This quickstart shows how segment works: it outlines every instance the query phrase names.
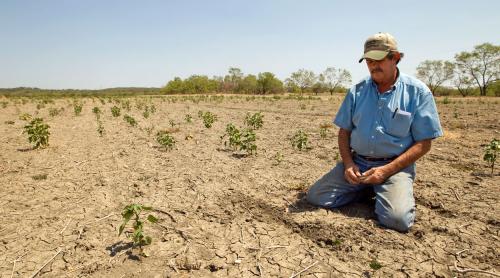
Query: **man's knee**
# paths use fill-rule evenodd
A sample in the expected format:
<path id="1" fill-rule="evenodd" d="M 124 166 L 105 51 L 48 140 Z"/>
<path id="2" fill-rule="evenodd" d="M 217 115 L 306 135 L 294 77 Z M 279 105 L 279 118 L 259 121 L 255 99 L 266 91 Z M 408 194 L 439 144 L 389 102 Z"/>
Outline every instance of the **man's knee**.
<path id="1" fill-rule="evenodd" d="M 414 222 L 415 216 L 415 208 L 410 208 L 404 209 L 398 208 L 400 209 L 387 210 L 383 212 L 379 212 L 377 213 L 380 224 L 385 227 L 396 230 L 400 232 L 406 232 L 410 229 Z"/>

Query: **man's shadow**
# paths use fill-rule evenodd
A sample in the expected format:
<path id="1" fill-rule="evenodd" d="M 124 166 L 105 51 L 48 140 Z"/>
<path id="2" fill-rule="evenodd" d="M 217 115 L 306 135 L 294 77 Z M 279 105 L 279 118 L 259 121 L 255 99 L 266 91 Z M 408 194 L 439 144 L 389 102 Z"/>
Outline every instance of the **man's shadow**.
<path id="1" fill-rule="evenodd" d="M 347 217 L 367 219 L 377 219 L 374 212 L 375 208 L 375 194 L 371 188 L 369 188 L 360 192 L 356 199 L 352 202 L 341 207 L 337 208 L 324 208 L 315 206 L 309 203 L 306 197 L 308 192 L 299 192 L 296 196 L 295 202 L 289 204 L 288 209 L 289 213 L 300 213 L 308 211 L 314 211 L 320 209 L 326 209 L 335 212 L 337 212 Z"/>

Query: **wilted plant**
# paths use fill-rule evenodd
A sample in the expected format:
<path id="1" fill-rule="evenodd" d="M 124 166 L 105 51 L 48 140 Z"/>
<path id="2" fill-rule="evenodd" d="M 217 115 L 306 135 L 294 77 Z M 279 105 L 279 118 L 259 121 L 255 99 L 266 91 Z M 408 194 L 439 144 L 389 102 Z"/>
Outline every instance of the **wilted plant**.
<path id="1" fill-rule="evenodd" d="M 15 122 L 11 120 L 8 120 L 3 123 L 10 125 L 13 125 Z"/>
<path id="2" fill-rule="evenodd" d="M 155 113 L 156 112 L 156 108 L 155 105 L 151 105 L 150 107 L 150 111 L 151 113 Z"/>
<path id="3" fill-rule="evenodd" d="M 327 137 L 327 128 L 321 127 L 320 130 L 320 137 L 324 139 L 325 138 Z"/>
<path id="4" fill-rule="evenodd" d="M 170 119 L 169 122 L 170 125 L 173 129 L 175 127 L 176 123 L 175 124 L 174 120 Z"/>
<path id="5" fill-rule="evenodd" d="M 203 113 L 204 115 L 203 111 L 199 110 L 197 114 L 198 116 L 198 118 L 203 118 Z"/>
<path id="6" fill-rule="evenodd" d="M 145 110 L 142 114 L 145 119 L 149 118 L 150 114 L 150 113 L 147 106 L 146 105 L 146 109 Z"/>
<path id="7" fill-rule="evenodd" d="M 276 154 L 274 156 L 275 163 L 273 164 L 278 165 L 283 161 L 284 157 L 282 153 L 280 152 L 276 152 Z"/>
<path id="8" fill-rule="evenodd" d="M 500 148 L 500 141 L 495 138 L 490 143 L 490 144 L 485 147 L 484 152 L 483 160 L 486 161 L 491 169 L 491 176 L 493 176 L 493 173 L 495 164 Z"/>
<path id="9" fill-rule="evenodd" d="M 32 119 L 32 115 L 31 115 L 27 113 L 23 113 L 23 114 L 19 116 L 19 119 L 25 121 L 31 120 Z"/>
<path id="10" fill-rule="evenodd" d="M 102 121 L 99 120 L 97 121 L 98 125 L 97 131 L 100 136 L 102 137 L 104 134 L 104 130 L 105 132 L 104 127 Z"/>
<path id="11" fill-rule="evenodd" d="M 119 107 L 115 106 L 114 106 L 112 107 L 111 108 L 111 112 L 113 117 L 119 117 L 121 114 L 121 109 Z"/>
<path id="12" fill-rule="evenodd" d="M 128 115 L 124 115 L 124 120 L 132 126 L 135 126 L 133 127 L 137 126 L 137 122 L 133 117 Z"/>
<path id="13" fill-rule="evenodd" d="M 256 113 L 252 115 L 251 116 L 249 112 L 248 114 L 247 112 L 245 120 L 246 125 L 255 130 L 256 130 L 262 127 L 263 125 L 263 115 L 259 112 Z"/>
<path id="14" fill-rule="evenodd" d="M 48 146 L 50 132 L 49 131 L 50 126 L 44 123 L 42 118 L 34 118 L 30 123 L 25 126 L 24 125 L 24 129 L 23 133 L 27 133 L 29 142 L 34 144 L 34 149 L 41 147 L 45 147 Z"/>
<path id="15" fill-rule="evenodd" d="M 57 108 L 50 108 L 49 110 L 49 114 L 51 117 L 55 117 L 55 116 L 59 115 L 59 114 L 61 110 Z"/>
<path id="16" fill-rule="evenodd" d="M 80 103 L 76 103 L 76 101 L 73 105 L 74 111 L 75 116 L 79 116 L 81 114 L 83 107 L 84 106 Z"/>
<path id="17" fill-rule="evenodd" d="M 156 136 L 156 139 L 159 144 L 167 150 L 172 150 L 176 142 L 174 138 L 166 131 L 159 131 Z"/>
<path id="18" fill-rule="evenodd" d="M 211 128 L 213 124 L 217 119 L 217 116 L 212 113 L 207 111 L 208 112 L 203 113 L 202 117 L 203 119 L 204 124 L 206 128 Z"/>
<path id="19" fill-rule="evenodd" d="M 190 114 L 186 114 L 185 117 L 185 121 L 188 123 L 192 123 L 192 116 Z"/>
<path id="20" fill-rule="evenodd" d="M 304 132 L 302 130 L 298 130 L 294 135 L 291 140 L 292 146 L 298 148 L 299 150 L 303 150 L 307 148 L 308 140 L 308 135 Z"/>
<path id="21" fill-rule="evenodd" d="M 130 101 L 128 99 L 124 101 L 123 100 L 121 104 L 123 109 L 127 110 L 125 111 L 130 111 L 131 109 Z"/>
<path id="22" fill-rule="evenodd" d="M 145 221 L 140 218 L 141 212 L 146 211 L 151 211 L 153 208 L 137 204 L 130 204 L 125 207 L 122 212 L 123 221 L 119 228 L 119 236 L 121 235 L 125 228 L 128 222 L 133 218 L 134 222 L 132 226 L 133 230 L 131 236 L 127 235 L 128 238 L 131 237 L 134 243 L 134 245 L 139 246 L 142 251 L 142 246 L 151 244 L 152 238 L 144 234 L 144 225 Z M 154 216 L 150 214 L 145 219 L 151 223 L 155 223 L 159 220 Z"/>

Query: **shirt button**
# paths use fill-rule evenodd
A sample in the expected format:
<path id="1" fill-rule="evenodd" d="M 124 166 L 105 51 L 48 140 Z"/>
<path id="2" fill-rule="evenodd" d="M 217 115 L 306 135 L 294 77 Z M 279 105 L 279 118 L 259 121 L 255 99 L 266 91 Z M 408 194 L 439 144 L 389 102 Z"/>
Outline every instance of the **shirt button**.
<path id="1" fill-rule="evenodd" d="M 374 136 L 371 136 L 372 139 L 374 139 Z"/>

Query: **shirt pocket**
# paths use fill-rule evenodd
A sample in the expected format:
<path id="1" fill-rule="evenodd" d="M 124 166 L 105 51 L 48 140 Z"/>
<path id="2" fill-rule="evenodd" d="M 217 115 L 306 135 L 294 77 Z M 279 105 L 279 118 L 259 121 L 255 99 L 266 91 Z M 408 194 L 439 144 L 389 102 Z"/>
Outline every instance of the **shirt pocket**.
<path id="1" fill-rule="evenodd" d="M 398 137 L 406 137 L 408 134 L 410 129 L 412 116 L 410 112 L 408 112 L 401 110 L 397 109 L 393 114 L 391 118 L 387 123 L 386 132 L 391 135 Z"/>

